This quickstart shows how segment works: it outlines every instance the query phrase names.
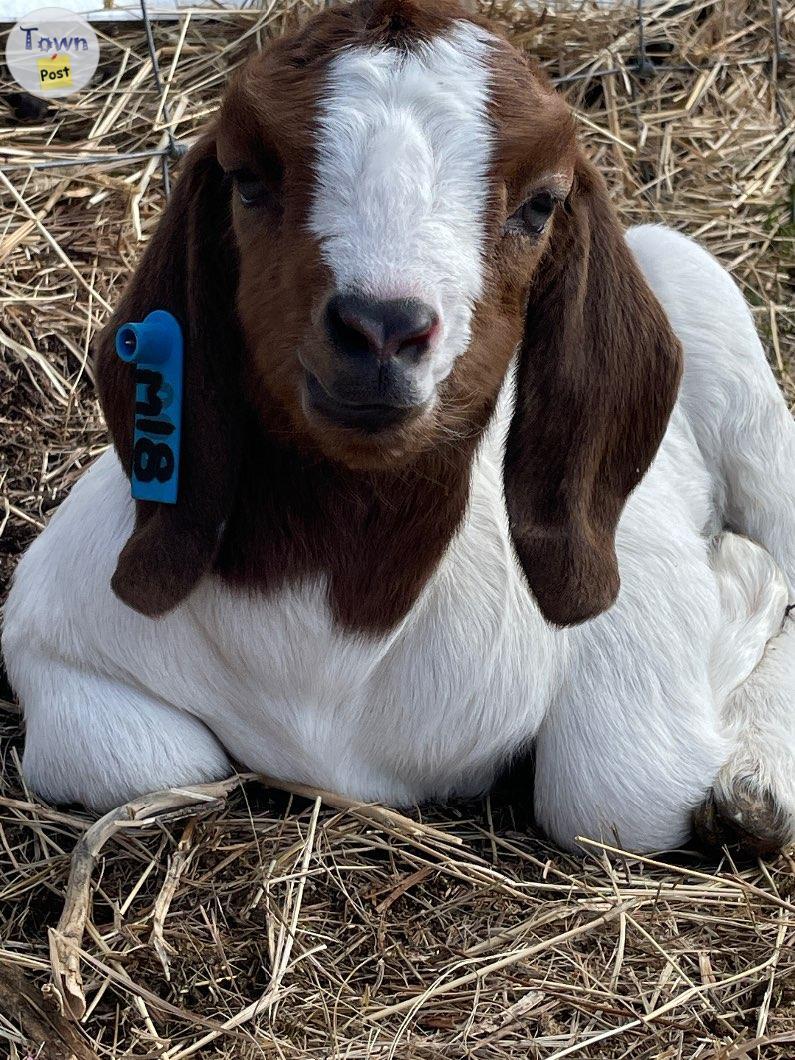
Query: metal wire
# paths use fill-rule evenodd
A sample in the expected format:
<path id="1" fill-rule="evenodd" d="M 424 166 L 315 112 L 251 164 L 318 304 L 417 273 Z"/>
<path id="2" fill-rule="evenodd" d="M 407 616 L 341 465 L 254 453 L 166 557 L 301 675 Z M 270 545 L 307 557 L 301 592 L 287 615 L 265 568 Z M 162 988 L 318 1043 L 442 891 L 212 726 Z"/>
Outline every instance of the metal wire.
<path id="1" fill-rule="evenodd" d="M 636 70 L 637 75 L 642 79 L 646 79 L 654 76 L 655 72 L 655 67 L 647 58 L 645 39 L 645 25 L 643 9 L 643 4 L 644 0 L 637 0 L 638 24 L 638 44 Z"/>
<path id="2" fill-rule="evenodd" d="M 166 134 L 168 141 L 168 150 L 162 153 L 161 162 L 165 195 L 169 197 L 171 188 L 169 165 L 169 158 L 176 158 L 180 156 L 181 152 L 173 135 L 170 125 L 170 110 L 166 99 L 164 86 L 161 79 L 152 25 L 149 17 L 146 0 L 140 0 L 141 8 L 155 86 L 161 101 L 161 110 L 166 126 Z"/>
<path id="3" fill-rule="evenodd" d="M 780 39 L 779 10 L 778 0 L 771 0 L 772 35 L 777 66 L 781 62 L 782 58 Z"/>

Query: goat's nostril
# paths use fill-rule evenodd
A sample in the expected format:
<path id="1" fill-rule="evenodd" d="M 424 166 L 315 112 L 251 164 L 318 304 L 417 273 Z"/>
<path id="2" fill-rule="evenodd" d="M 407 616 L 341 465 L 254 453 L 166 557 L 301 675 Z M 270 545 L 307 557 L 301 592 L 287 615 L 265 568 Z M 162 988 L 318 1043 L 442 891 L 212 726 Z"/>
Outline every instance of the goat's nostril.
<path id="1" fill-rule="evenodd" d="M 326 328 L 336 348 L 352 354 L 366 354 L 381 346 L 383 339 L 376 316 L 361 311 L 360 307 L 356 304 L 359 300 L 352 296 L 337 295 L 330 300 L 326 309 Z"/>
<path id="2" fill-rule="evenodd" d="M 418 302 L 411 312 L 410 317 L 405 320 L 403 330 L 397 332 L 396 337 L 397 348 L 396 354 L 400 356 L 413 355 L 418 357 L 429 350 L 439 330 L 439 321 L 437 313 L 429 306 Z"/>
<path id="3" fill-rule="evenodd" d="M 432 307 L 416 299 L 379 300 L 369 299 L 357 294 L 337 294 L 331 298 L 326 307 L 325 320 L 326 329 L 337 353 L 350 356 L 374 356 L 380 359 L 398 357 L 419 359 L 431 347 L 439 327 L 439 316 Z"/>

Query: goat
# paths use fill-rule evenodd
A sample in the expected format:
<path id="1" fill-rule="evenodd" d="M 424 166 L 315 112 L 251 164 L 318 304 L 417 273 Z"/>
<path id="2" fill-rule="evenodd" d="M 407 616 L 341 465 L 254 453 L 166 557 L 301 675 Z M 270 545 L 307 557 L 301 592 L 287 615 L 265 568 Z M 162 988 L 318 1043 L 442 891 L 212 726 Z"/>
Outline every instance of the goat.
<path id="1" fill-rule="evenodd" d="M 6 608 L 3 652 L 26 717 L 25 776 L 43 797 L 105 809 L 148 790 L 226 777 L 233 765 L 396 805 L 484 792 L 517 753 L 534 741 L 536 768 L 526 783 L 541 828 L 568 848 L 584 833 L 640 851 L 688 842 L 694 824 L 706 838 L 739 837 L 758 849 L 775 849 L 795 836 L 795 622 L 784 617 L 795 590 L 795 428 L 736 285 L 712 257 L 680 233 L 648 224 L 623 233 L 602 178 L 577 146 L 572 116 L 540 71 L 484 22 L 438 0 L 359 0 L 324 11 L 250 60 L 231 83 L 216 119 L 188 154 L 171 200 L 95 352 L 99 394 L 114 445 L 88 470 L 19 564 Z M 183 431 L 178 503 L 135 502 L 129 497 L 135 393 L 132 368 L 113 353 L 115 330 L 157 308 L 176 315 L 185 335 Z"/>

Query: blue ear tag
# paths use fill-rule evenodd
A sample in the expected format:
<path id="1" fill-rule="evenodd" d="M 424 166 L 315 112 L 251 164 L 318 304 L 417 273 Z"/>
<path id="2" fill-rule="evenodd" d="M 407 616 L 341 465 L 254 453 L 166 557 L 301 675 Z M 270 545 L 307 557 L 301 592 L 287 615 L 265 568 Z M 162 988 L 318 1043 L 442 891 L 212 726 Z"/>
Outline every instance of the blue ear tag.
<path id="1" fill-rule="evenodd" d="M 154 310 L 140 323 L 127 323 L 116 331 L 116 352 L 122 360 L 135 365 L 135 386 L 136 390 L 133 457 L 131 481 L 133 499 L 175 504 L 177 500 L 181 427 L 183 356 L 183 340 L 180 325 L 173 315 L 163 310 Z"/>

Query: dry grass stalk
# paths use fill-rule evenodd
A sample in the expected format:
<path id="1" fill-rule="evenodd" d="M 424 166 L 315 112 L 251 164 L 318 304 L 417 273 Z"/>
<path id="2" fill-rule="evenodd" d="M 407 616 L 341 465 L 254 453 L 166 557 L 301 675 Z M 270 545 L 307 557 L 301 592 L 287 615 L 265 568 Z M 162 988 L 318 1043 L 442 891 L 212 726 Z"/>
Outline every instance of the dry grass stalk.
<path id="1" fill-rule="evenodd" d="M 167 815 L 172 818 L 182 810 L 197 805 L 201 808 L 224 799 L 241 781 L 237 776 L 226 781 L 155 793 L 136 799 L 110 811 L 89 826 L 77 842 L 73 851 L 64 907 L 57 926 L 49 931 L 50 960 L 52 972 L 52 987 L 58 999 L 60 1010 L 79 1021 L 85 1013 L 86 1007 L 79 961 L 79 953 L 87 920 L 90 914 L 91 880 L 96 860 L 105 844 L 119 831 L 149 826 Z M 161 926 L 156 919 L 153 931 Z"/>
<path id="2" fill-rule="evenodd" d="M 19 715 L 0 705 L 0 1038 L 12 1056 L 122 1057 L 437 1060 L 576 1057 L 585 1060 L 773 1060 L 793 1056 L 795 1037 L 795 862 L 791 856 L 737 867 L 729 858 L 707 866 L 690 854 L 641 859 L 589 842 L 583 859 L 569 858 L 526 831 L 504 799 L 405 815 L 297 787 L 285 797 L 249 780 L 220 801 L 177 811 L 169 803 L 99 825 L 84 813 L 43 806 L 25 790 L 18 773 Z M 103 28 L 101 75 L 90 90 L 28 126 L 8 118 L 0 124 L 0 435 L 0 576 L 5 582 L 20 551 L 107 441 L 92 387 L 88 348 L 163 208 L 160 154 L 171 133 L 188 142 L 213 110 L 226 77 L 248 52 L 306 16 L 323 0 L 273 0 L 256 10 L 204 19 L 190 14 L 155 29 L 170 118 L 154 90 L 142 29 L 129 25 Z M 626 222 L 664 221 L 699 237 L 730 268 L 748 297 L 780 382 L 791 401 L 795 396 L 795 323 L 788 274 L 795 260 L 790 158 L 795 128 L 793 70 L 795 7 L 778 3 L 781 57 L 775 57 L 769 0 L 645 0 L 644 41 L 654 76 L 639 79 L 636 4 L 597 5 L 594 0 L 482 1 L 516 41 L 541 59 L 579 113 L 582 136 L 605 174 Z M 39 991 L 53 970 L 66 1013 L 83 1017 L 75 1024 L 50 1007 Z M 64 911 L 50 957 L 47 932 Z M 79 167 L 52 167 L 52 160 L 78 159 Z"/>

